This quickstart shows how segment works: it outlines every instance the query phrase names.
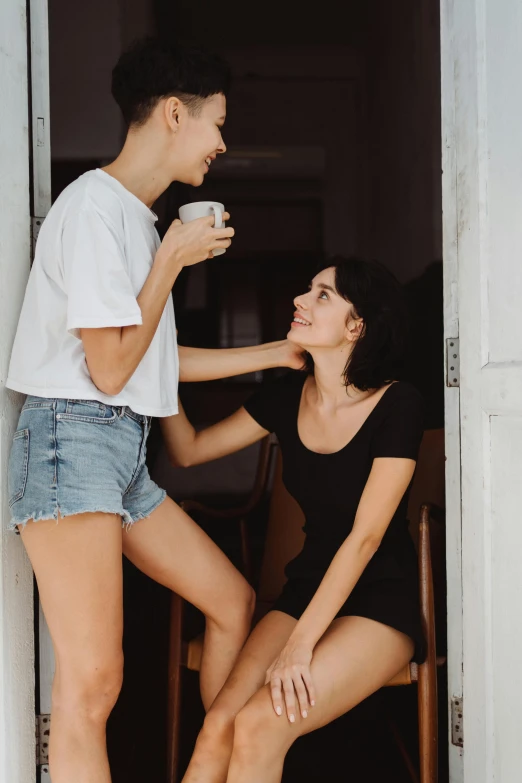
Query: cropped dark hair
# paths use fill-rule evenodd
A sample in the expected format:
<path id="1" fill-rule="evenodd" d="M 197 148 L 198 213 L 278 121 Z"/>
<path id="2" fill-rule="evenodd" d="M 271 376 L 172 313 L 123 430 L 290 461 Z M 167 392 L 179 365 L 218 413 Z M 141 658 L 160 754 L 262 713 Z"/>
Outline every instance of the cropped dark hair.
<path id="1" fill-rule="evenodd" d="M 407 322 L 405 302 L 402 288 L 392 272 L 379 262 L 354 258 L 334 257 L 321 264 L 319 272 L 330 267 L 335 269 L 335 287 L 338 294 L 353 305 L 354 316 L 363 319 L 363 329 L 357 341 L 343 373 L 346 386 L 351 385 L 363 391 L 378 388 L 396 379 L 400 373 L 407 335 Z M 313 359 L 308 355 L 306 369 L 313 373 Z"/>
<path id="2" fill-rule="evenodd" d="M 230 70 L 228 64 L 218 56 L 196 48 L 168 42 L 154 37 L 147 37 L 134 42 L 120 57 L 112 73 L 112 95 L 120 108 L 127 125 L 140 126 L 147 120 L 160 99 L 176 96 L 195 114 L 200 110 L 205 99 L 216 94 L 227 94 L 230 86 Z"/>

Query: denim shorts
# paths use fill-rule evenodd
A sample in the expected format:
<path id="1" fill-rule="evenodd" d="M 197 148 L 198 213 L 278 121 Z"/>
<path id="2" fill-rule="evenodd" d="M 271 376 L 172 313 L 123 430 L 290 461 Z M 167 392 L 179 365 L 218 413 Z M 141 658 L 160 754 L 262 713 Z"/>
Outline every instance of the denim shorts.
<path id="1" fill-rule="evenodd" d="M 86 512 L 102 512 L 120 515 L 124 524 L 129 525 L 150 515 L 165 499 L 166 493 L 151 480 L 145 463 L 146 443 L 150 428 L 150 418 L 136 413 L 127 407 L 113 407 L 91 400 L 53 399 L 29 396 L 22 410 L 10 453 L 8 472 L 8 491 L 11 514 L 10 530 L 30 520 L 56 519 Z"/>

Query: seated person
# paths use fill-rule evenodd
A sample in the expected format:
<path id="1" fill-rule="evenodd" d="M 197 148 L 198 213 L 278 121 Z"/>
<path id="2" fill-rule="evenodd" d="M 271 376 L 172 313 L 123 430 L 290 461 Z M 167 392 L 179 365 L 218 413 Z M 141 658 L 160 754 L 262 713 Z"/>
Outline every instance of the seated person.
<path id="1" fill-rule="evenodd" d="M 354 259 L 333 259 L 315 276 L 308 291 L 294 300 L 295 311 L 288 338 L 307 352 L 307 372 L 295 370 L 264 386 L 234 416 L 197 433 L 183 414 L 161 420 L 170 459 L 177 464 L 190 465 L 212 460 L 247 446 L 275 431 L 282 451 L 284 483 L 305 513 L 305 542 L 301 553 L 286 567 L 287 583 L 272 610 L 255 627 L 226 683 L 209 710 L 184 779 L 185 783 L 272 783 L 280 782 L 286 753 L 296 738 L 334 720 L 384 685 L 412 659 L 423 660 L 423 642 L 420 621 L 416 556 L 406 521 L 407 498 L 423 430 L 423 402 L 413 386 L 396 380 L 404 339 L 404 314 L 401 288 L 391 273 L 378 263 Z"/>

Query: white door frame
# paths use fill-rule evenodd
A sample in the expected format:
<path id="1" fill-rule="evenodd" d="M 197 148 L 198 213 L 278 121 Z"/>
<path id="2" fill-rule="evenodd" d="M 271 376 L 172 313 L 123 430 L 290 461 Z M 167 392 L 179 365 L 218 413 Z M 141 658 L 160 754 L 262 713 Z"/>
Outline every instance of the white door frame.
<path id="1" fill-rule="evenodd" d="M 0 3 L 0 103 L 2 109 L 0 128 L 0 447 L 0 783 L 32 783 L 35 779 L 34 660 L 33 621 L 33 580 L 32 571 L 19 537 L 5 531 L 9 518 L 7 479 L 7 462 L 13 433 L 15 429 L 22 397 L 4 388 L 9 358 L 30 266 L 30 236 L 27 33 L 26 0 L 10 0 Z"/>
<path id="2" fill-rule="evenodd" d="M 450 783 L 463 783 L 463 748 L 452 741 L 462 738 L 462 724 L 457 725 L 459 729 L 453 737 L 454 719 L 452 705 L 462 704 L 463 684 L 462 540 L 461 469 L 459 347 L 458 272 L 458 235 L 456 169 L 457 165 L 456 144 L 454 65 L 456 55 L 453 29 L 452 0 L 441 0 L 441 67 L 442 161 L 443 251 L 444 298 L 444 332 L 446 351 L 445 426 L 446 476 L 446 559 L 447 583 L 448 735 Z M 449 372 L 452 366 L 458 371 Z M 439 741 L 444 742 L 446 738 L 441 736 Z"/>
<path id="3" fill-rule="evenodd" d="M 33 195 L 32 214 L 36 219 L 45 218 L 51 206 L 51 161 L 50 138 L 50 96 L 49 73 L 49 43 L 48 0 L 28 0 L 30 12 L 31 94 L 32 160 Z"/>
<path id="4" fill-rule="evenodd" d="M 29 12 L 30 67 L 31 95 L 32 163 L 32 233 L 33 249 L 41 225 L 51 206 L 51 176 L 49 42 L 48 0 L 28 0 Z M 39 657 L 38 686 L 39 707 L 38 724 L 39 728 L 40 756 L 39 783 L 51 783 L 47 761 L 48 753 L 48 744 L 46 734 L 50 724 L 52 682 L 54 677 L 55 663 L 51 638 L 40 602 L 36 620 L 36 632 Z"/>
<path id="5" fill-rule="evenodd" d="M 469 412 L 469 361 L 470 353 L 468 323 L 471 313 L 466 309 L 460 313 L 462 324 L 459 323 L 459 300 L 463 285 L 473 285 L 473 267 L 475 262 L 475 275 L 480 276 L 481 234 L 477 211 L 480 159 L 482 147 L 478 125 L 478 98 L 481 63 L 476 46 L 483 31 L 476 29 L 476 10 L 485 0 L 441 0 L 442 178 L 444 270 L 445 338 L 461 337 L 459 354 L 460 388 L 446 388 L 446 439 L 447 457 L 446 490 L 447 494 L 448 682 L 450 709 L 450 783 L 494 783 L 489 771 L 483 768 L 479 775 L 470 775 L 470 766 L 479 771 L 472 759 L 481 759 L 483 765 L 487 754 L 485 733 L 480 738 L 480 748 L 477 744 L 478 736 L 473 725 L 484 720 L 485 714 L 473 715 L 477 703 L 469 691 L 470 683 L 480 690 L 485 682 L 478 673 L 484 666 L 485 645 L 479 643 L 474 652 L 474 660 L 468 657 L 470 637 L 464 638 L 468 601 L 483 601 L 485 570 L 482 556 L 476 564 L 476 580 L 470 580 L 469 561 L 471 550 L 462 551 L 463 540 L 469 545 L 472 507 L 476 513 L 477 533 L 481 534 L 482 508 L 469 504 L 472 499 L 462 486 L 462 435 L 468 449 L 475 449 L 477 469 L 482 470 L 480 437 L 473 444 L 466 423 Z M 464 717 L 462 731 L 468 749 L 461 760 L 451 740 L 451 699 L 456 696 L 462 697 Z M 477 499 L 480 507 L 484 498 L 481 493 Z M 461 415 L 464 419 L 464 433 L 461 432 Z M 475 590 L 475 597 L 470 596 L 470 590 Z M 467 502 L 462 506 L 463 493 Z M 464 679 L 464 660 L 466 664 L 466 675 Z"/>
<path id="6" fill-rule="evenodd" d="M 31 99 L 32 155 L 32 182 L 33 188 L 32 211 L 33 243 L 35 242 L 38 231 L 51 206 L 51 161 L 50 138 L 50 100 L 48 0 L 28 0 L 30 12 Z M 40 605 L 37 615 L 37 641 L 39 656 L 39 717 L 41 750 L 46 752 L 41 754 L 40 783 L 51 783 L 47 758 L 48 744 L 45 740 L 45 732 L 49 725 L 51 709 L 51 692 L 55 666 L 53 648 L 47 624 Z"/>

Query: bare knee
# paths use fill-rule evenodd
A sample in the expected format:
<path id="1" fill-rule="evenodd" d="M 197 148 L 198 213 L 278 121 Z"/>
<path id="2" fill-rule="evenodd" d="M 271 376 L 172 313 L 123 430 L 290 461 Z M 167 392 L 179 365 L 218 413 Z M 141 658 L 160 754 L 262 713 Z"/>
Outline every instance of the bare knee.
<path id="1" fill-rule="evenodd" d="M 247 581 L 242 579 L 237 588 L 217 606 L 215 610 L 211 615 L 207 615 L 207 623 L 214 625 L 222 632 L 233 633 L 244 636 L 249 632 L 255 607 L 256 596 L 254 591 Z"/>
<path id="2" fill-rule="evenodd" d="M 117 700 L 121 689 L 123 677 L 123 654 L 119 653 L 102 661 L 89 661 L 76 666 L 70 662 L 60 663 L 57 675 L 53 684 L 53 710 L 65 713 L 69 721 L 74 722 L 86 720 L 98 724 L 104 725 L 108 718 Z"/>
<path id="3" fill-rule="evenodd" d="M 233 733 L 234 727 L 234 716 L 228 711 L 226 711 L 219 707 L 211 707 L 205 717 L 200 736 L 201 740 L 208 744 L 221 744 L 225 738 L 230 738 Z"/>
<path id="4" fill-rule="evenodd" d="M 286 752 L 291 743 L 287 735 L 286 726 L 282 719 L 275 715 L 270 705 L 256 698 L 247 704 L 237 715 L 234 725 L 234 752 L 245 758 L 252 760 L 264 757 L 271 752 L 277 753 Z"/>

